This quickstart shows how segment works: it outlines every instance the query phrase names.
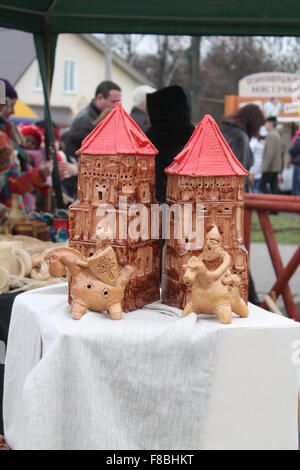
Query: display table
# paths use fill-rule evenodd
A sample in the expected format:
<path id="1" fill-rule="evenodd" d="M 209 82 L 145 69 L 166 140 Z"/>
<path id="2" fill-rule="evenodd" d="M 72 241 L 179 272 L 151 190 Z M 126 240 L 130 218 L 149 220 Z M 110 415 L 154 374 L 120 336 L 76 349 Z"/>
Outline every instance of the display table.
<path id="1" fill-rule="evenodd" d="M 125 314 L 122 321 L 112 321 L 108 315 L 89 312 L 79 321 L 70 319 L 66 284 L 28 292 L 17 297 L 14 304 L 10 328 L 5 369 L 4 412 L 5 436 L 7 443 L 14 449 L 272 449 L 296 449 L 298 445 L 297 413 L 298 370 L 292 359 L 294 341 L 300 338 L 300 329 L 297 323 L 251 305 L 249 319 L 234 318 L 232 325 L 223 325 L 214 317 L 190 315 L 181 320 L 179 310 L 156 303 L 138 311 Z"/>

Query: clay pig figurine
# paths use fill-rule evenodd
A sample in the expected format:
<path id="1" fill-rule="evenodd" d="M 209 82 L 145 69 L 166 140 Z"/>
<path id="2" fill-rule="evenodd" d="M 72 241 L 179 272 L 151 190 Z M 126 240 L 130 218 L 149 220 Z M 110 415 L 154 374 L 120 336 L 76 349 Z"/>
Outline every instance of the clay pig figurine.
<path id="1" fill-rule="evenodd" d="M 135 269 L 127 265 L 119 272 L 115 253 L 111 246 L 108 246 L 103 249 L 98 250 L 92 257 L 86 258 L 77 250 L 67 247 L 56 248 L 51 251 L 45 256 L 45 260 L 49 265 L 49 270 L 52 276 L 58 277 L 64 275 L 67 269 L 69 276 L 70 293 L 72 298 L 71 309 L 72 318 L 78 320 L 85 314 L 87 310 L 92 310 L 98 312 L 108 311 L 112 319 L 118 320 L 122 318 L 122 308 L 121 304 L 124 296 L 124 291 Z"/>
<path id="2" fill-rule="evenodd" d="M 198 257 L 192 256 L 189 261 L 184 267 L 185 272 L 183 280 L 186 284 L 192 286 L 191 298 L 183 310 L 182 316 L 184 317 L 193 312 L 200 314 L 215 314 L 222 323 L 228 324 L 232 322 L 232 311 L 241 317 L 248 317 L 248 308 L 246 302 L 240 297 L 240 280 L 239 276 L 232 274 L 230 269 L 231 261 L 231 257 L 223 248 L 221 244 L 221 237 L 217 227 L 215 225 L 207 235 L 203 251 Z"/>

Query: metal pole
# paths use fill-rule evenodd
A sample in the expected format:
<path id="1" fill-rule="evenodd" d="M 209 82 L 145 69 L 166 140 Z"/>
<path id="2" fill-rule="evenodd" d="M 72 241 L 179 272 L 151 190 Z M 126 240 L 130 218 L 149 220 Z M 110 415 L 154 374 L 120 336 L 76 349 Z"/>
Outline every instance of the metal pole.
<path id="1" fill-rule="evenodd" d="M 111 34 L 107 34 L 106 36 L 105 53 L 105 80 L 112 80 L 112 36 Z"/>

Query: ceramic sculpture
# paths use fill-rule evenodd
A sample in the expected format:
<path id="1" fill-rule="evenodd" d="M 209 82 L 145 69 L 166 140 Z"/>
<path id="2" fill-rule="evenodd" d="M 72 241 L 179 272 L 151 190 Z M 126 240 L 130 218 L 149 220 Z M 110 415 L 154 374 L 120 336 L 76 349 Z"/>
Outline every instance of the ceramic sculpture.
<path id="1" fill-rule="evenodd" d="M 6 235 L 31 236 L 38 239 L 48 241 L 48 234 L 47 227 L 46 223 L 40 220 L 35 221 L 29 220 L 28 215 L 23 213 L 19 206 L 19 202 L 20 196 L 17 194 L 12 194 L 12 206 L 8 214 L 7 218 L 5 217 L 3 221 L 4 223 L 0 225 L 1 228 L 0 233 L 4 233 Z M 1 217 L 0 220 L 1 223 Z"/>
<path id="2" fill-rule="evenodd" d="M 240 287 L 241 281 L 240 277 L 232 273 L 230 268 L 231 264 L 231 256 L 224 249 L 222 245 L 221 238 L 218 228 L 214 226 L 207 235 L 204 247 L 202 252 L 198 257 L 192 256 L 189 260 L 187 264 L 183 266 L 184 271 L 183 282 L 192 287 L 191 298 L 184 308 L 182 315 L 184 317 L 193 312 L 200 314 L 213 314 L 217 316 L 222 323 L 230 324 L 232 320 L 232 311 L 241 317 L 248 317 L 248 308 L 246 302 L 240 297 Z"/>
<path id="3" fill-rule="evenodd" d="M 53 278 L 49 272 L 49 266 L 44 260 L 45 256 L 51 248 L 61 246 L 52 242 L 43 242 L 34 238 L 24 236 L 0 235 L 0 295 L 9 292 L 25 291 L 65 282 L 65 278 Z"/>
<path id="4" fill-rule="evenodd" d="M 69 275 L 69 280 L 71 300 L 71 312 L 72 318 L 78 320 L 85 314 L 87 310 L 92 310 L 98 312 L 108 311 L 112 319 L 121 319 L 122 315 L 122 301 L 124 297 L 124 291 L 134 271 L 130 266 L 124 266 L 119 273 L 116 256 L 113 249 L 109 246 L 101 250 L 97 251 L 93 256 L 87 258 L 78 251 L 68 247 L 56 248 L 52 250 L 45 256 L 45 260 L 49 265 L 49 270 L 52 276 L 60 277 L 64 275 L 66 268 Z"/>
<path id="5" fill-rule="evenodd" d="M 232 273 L 238 276 L 240 280 L 239 292 L 246 303 L 248 296 L 248 255 L 244 245 L 243 237 L 244 217 L 244 185 L 247 172 L 233 154 L 212 117 L 207 115 L 198 126 L 183 150 L 166 170 L 167 178 L 167 203 L 170 207 L 175 203 L 183 210 L 185 204 L 190 204 L 193 212 L 189 218 L 190 225 L 195 225 L 196 213 L 196 206 L 201 207 L 202 235 L 200 243 L 191 247 L 185 233 L 186 227 L 183 226 L 183 220 L 171 220 L 172 224 L 169 238 L 165 244 L 163 252 L 162 299 L 163 303 L 183 309 L 188 302 L 191 294 L 190 287 L 184 284 L 184 267 L 193 255 L 198 256 L 202 252 L 205 239 L 213 226 L 217 227 L 222 237 L 224 248 L 230 257 L 230 266 Z M 173 235 L 178 227 L 181 231 L 181 235 L 177 238 Z"/>
<path id="6" fill-rule="evenodd" d="M 4 241 L 0 240 L 0 265 L 4 266 L 8 270 L 9 274 L 15 276 L 24 277 L 30 275 L 32 268 L 32 260 L 30 255 L 24 248 L 22 240 L 10 240 Z"/>
<path id="7" fill-rule="evenodd" d="M 107 213 L 103 214 L 108 204 L 115 216 L 115 227 L 110 226 L 113 222 L 105 223 L 107 233 L 111 234 L 110 244 L 115 252 L 119 266 L 129 265 L 135 268 L 135 272 L 126 289 L 123 301 L 123 311 L 131 311 L 160 299 L 160 240 L 151 240 L 151 220 L 150 216 L 151 204 L 155 202 L 155 156 L 158 152 L 137 125 L 125 111 L 120 103 L 116 103 L 114 108 L 108 115 L 84 140 L 78 154 L 79 171 L 78 178 L 78 199 L 69 209 L 69 245 L 80 252 L 85 257 L 93 256 L 103 241 L 99 233 Z M 122 234 L 122 228 L 127 227 L 139 217 L 138 210 L 138 204 L 143 204 L 143 211 L 146 211 L 146 217 L 149 221 L 147 233 L 133 239 L 128 233 Z M 123 209 L 119 204 L 120 197 L 127 199 L 127 208 Z"/>
<path id="8" fill-rule="evenodd" d="M 13 193 L 12 198 L 12 204 L 11 209 L 8 216 L 8 222 L 14 224 L 21 223 L 25 221 L 26 219 L 25 215 L 24 215 L 19 207 L 19 195 Z"/>
<path id="9" fill-rule="evenodd" d="M 9 290 L 10 273 L 9 272 L 5 267 L 0 265 L 0 295 L 7 293 Z"/>

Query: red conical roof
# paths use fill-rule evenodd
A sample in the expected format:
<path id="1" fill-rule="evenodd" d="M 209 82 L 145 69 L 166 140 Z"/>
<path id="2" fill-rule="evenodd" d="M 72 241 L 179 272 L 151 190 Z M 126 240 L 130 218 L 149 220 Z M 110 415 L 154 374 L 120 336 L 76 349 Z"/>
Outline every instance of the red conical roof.
<path id="1" fill-rule="evenodd" d="M 82 142 L 81 148 L 75 153 L 78 155 L 82 154 L 91 155 L 114 155 L 125 154 L 129 155 L 133 154 L 140 155 L 154 155 L 159 153 L 150 141 L 135 122 L 124 109 L 119 101 L 104 120 L 99 123 L 96 127 Z"/>
<path id="2" fill-rule="evenodd" d="M 246 170 L 234 155 L 232 151 L 221 133 L 215 121 L 210 115 L 206 115 L 197 127 L 190 139 L 182 151 L 177 155 L 172 163 L 165 171 L 168 174 L 175 174 L 185 176 L 244 176 L 248 174 Z"/>

